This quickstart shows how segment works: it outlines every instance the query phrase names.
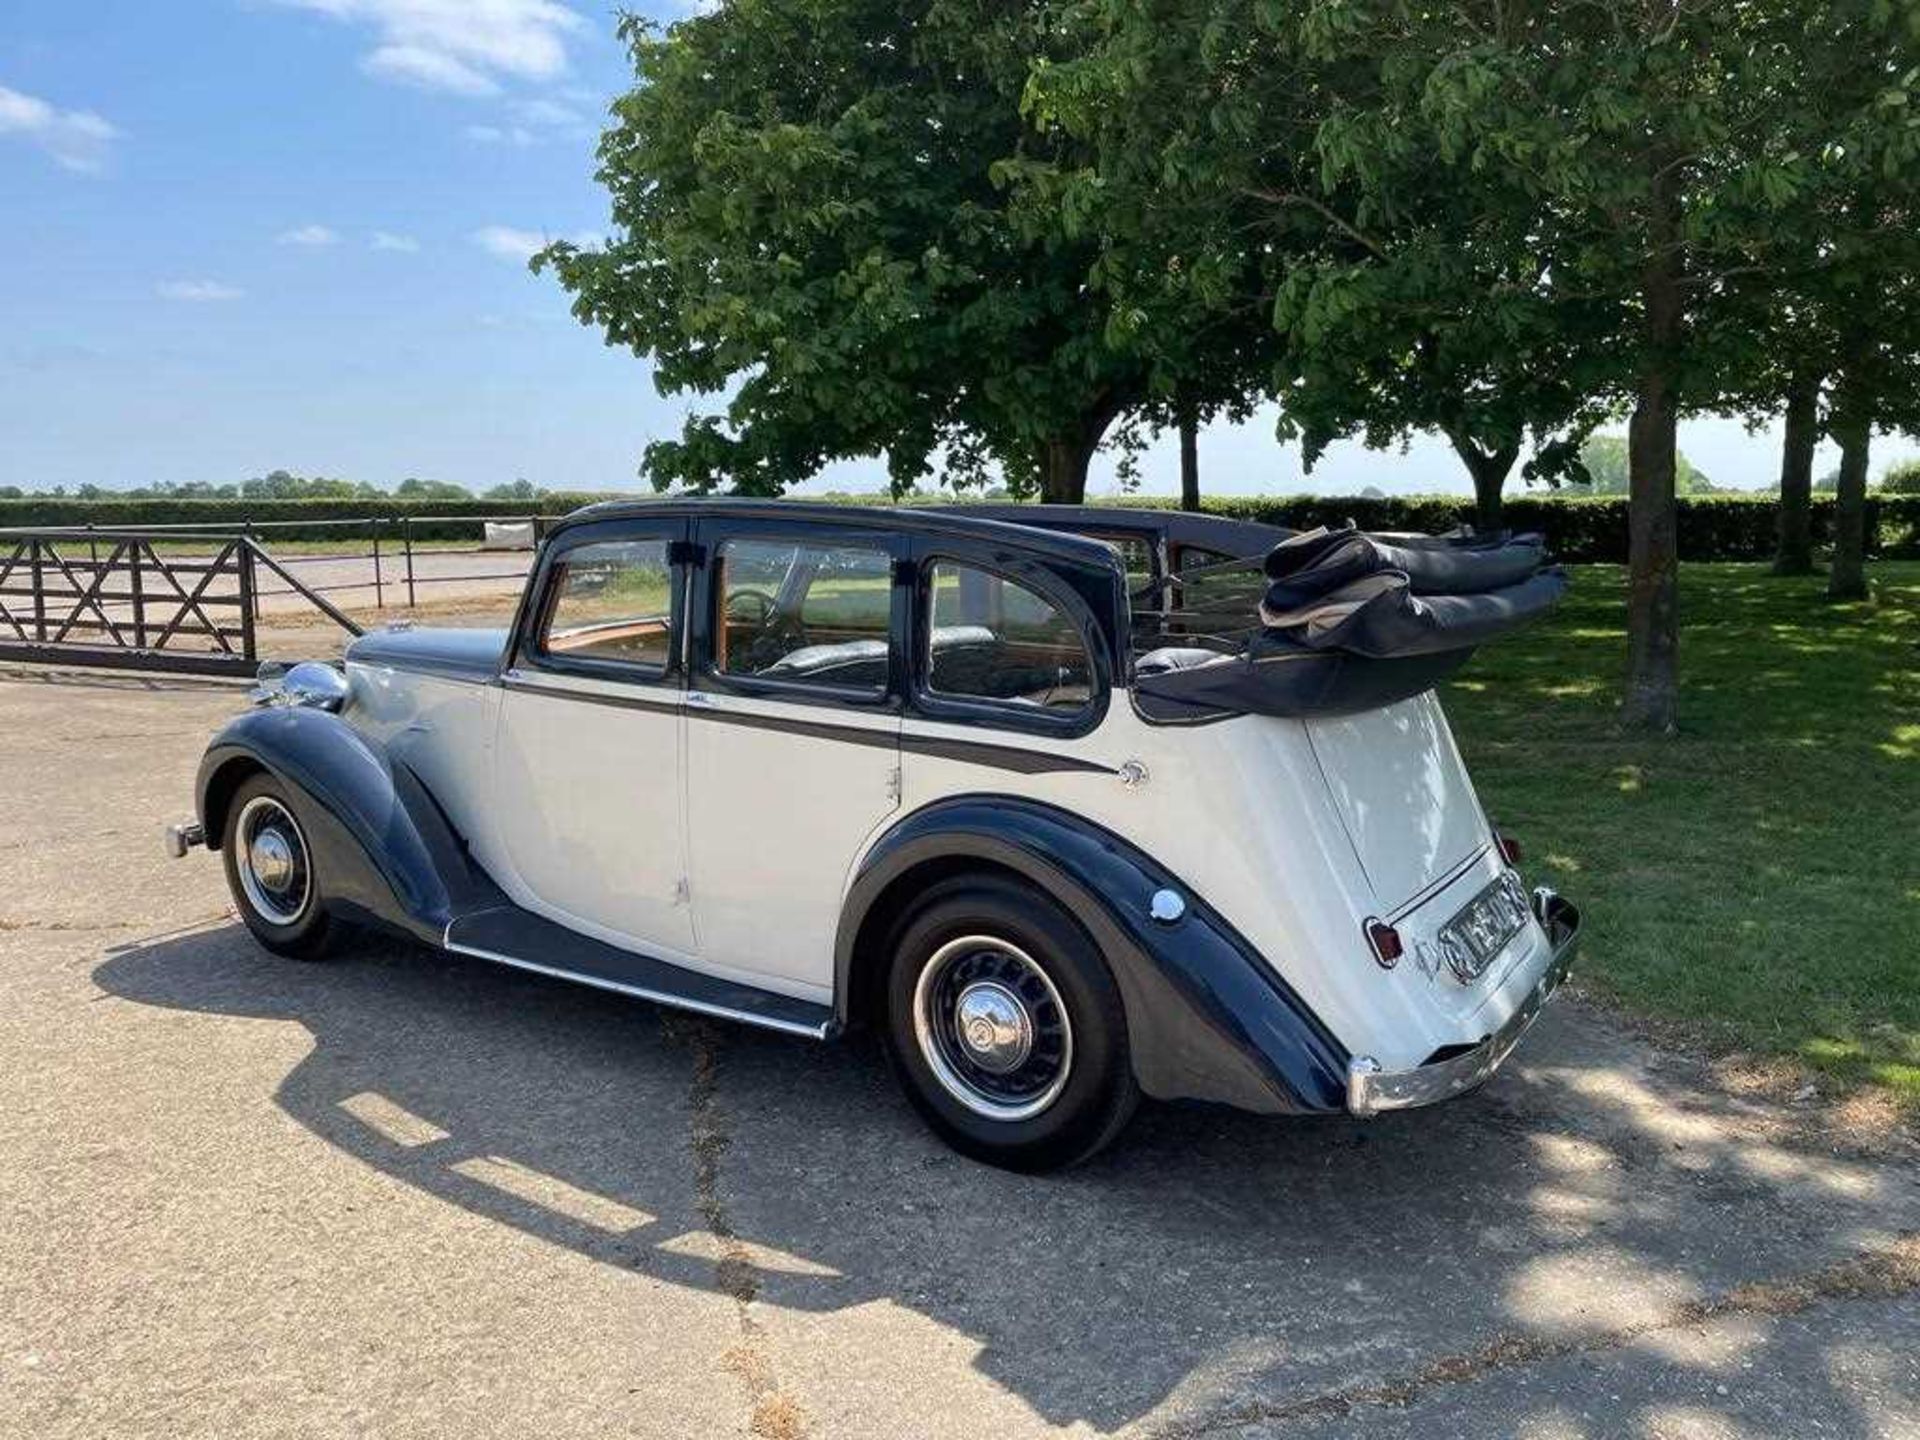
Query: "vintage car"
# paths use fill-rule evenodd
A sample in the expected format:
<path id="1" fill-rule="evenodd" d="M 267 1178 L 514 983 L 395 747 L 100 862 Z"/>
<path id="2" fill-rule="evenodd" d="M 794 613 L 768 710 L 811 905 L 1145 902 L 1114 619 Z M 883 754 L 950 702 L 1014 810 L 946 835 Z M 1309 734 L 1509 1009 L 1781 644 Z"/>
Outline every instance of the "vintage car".
<path id="1" fill-rule="evenodd" d="M 1517 878 L 1517 850 L 1483 815 L 1431 685 L 1503 625 L 1550 605 L 1561 583 L 1535 543 L 1307 534 L 1169 512 L 1045 507 L 950 511 L 678 498 L 591 506 L 557 522 L 543 541 L 509 630 L 391 628 L 353 640 L 343 662 L 264 670 L 255 705 L 212 739 L 197 777 L 197 819 L 168 830 L 173 854 L 203 843 L 221 854 L 239 918 L 270 951 L 319 956 L 345 924 L 374 923 L 448 951 L 811 1039 L 874 1026 L 916 1110 L 958 1150 L 997 1164 L 1036 1171 L 1088 1157 L 1121 1131 L 1141 1094 L 1282 1114 L 1374 1112 L 1423 1105 L 1468 1091 L 1493 1073 L 1567 972 L 1579 921 L 1570 904 Z M 1195 597 L 1211 583 L 1230 598 L 1210 608 Z"/>

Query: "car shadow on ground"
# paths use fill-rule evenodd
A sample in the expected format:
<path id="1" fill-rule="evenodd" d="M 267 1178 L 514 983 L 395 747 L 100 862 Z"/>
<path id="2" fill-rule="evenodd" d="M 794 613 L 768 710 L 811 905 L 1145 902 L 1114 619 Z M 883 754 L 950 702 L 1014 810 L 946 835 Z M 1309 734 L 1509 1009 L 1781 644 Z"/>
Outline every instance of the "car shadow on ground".
<path id="1" fill-rule="evenodd" d="M 1370 1122 L 1275 1120 L 1186 1107 L 1149 1106 L 1115 1148 L 1079 1170 L 1041 1179 L 1007 1174 L 957 1158 L 920 1129 L 868 1041 L 828 1047 L 695 1020 L 550 980 L 372 940 L 318 966 L 274 960 L 232 925 L 120 947 L 93 971 L 109 994 L 169 1010 L 296 1021 L 314 1042 L 273 1099 L 310 1132 L 386 1175 L 498 1224 L 646 1277 L 818 1316 L 885 1301 L 978 1345 L 973 1366 L 1054 1424 L 1189 1430 L 1408 1398 L 1533 1358 L 1613 1351 L 1726 1308 L 1767 1314 L 1764 1285 L 1803 1277 L 1916 1224 L 1911 1175 L 1826 1151 L 1747 1103 L 1699 1087 L 1595 1018 L 1561 1007 L 1485 1092 L 1442 1109 Z M 1764 1325 L 1690 1370 L 1709 1407 L 1742 1424 L 1740 1370 L 1770 1363 Z M 1829 1434 L 1871 1433 L 1845 1389 L 1831 1385 Z M 1609 1425 L 1608 1434 L 1651 1428 L 1652 1416 Z"/>

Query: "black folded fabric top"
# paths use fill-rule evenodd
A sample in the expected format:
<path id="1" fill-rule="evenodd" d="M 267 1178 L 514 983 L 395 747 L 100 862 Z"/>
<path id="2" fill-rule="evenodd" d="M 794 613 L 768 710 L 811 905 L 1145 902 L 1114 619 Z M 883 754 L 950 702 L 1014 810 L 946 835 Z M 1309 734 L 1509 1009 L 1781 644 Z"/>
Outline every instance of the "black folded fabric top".
<path id="1" fill-rule="evenodd" d="M 1274 546 L 1262 564 L 1267 585 L 1258 610 L 1262 627 L 1236 656 L 1156 650 L 1136 662 L 1136 691 L 1169 707 L 1167 718 L 1193 719 L 1221 711 L 1306 716 L 1377 708 L 1430 688 L 1465 662 L 1474 649 L 1547 613 L 1564 594 L 1568 577 L 1549 558 L 1539 535 L 1448 536 L 1374 535 L 1350 527 L 1301 533 Z"/>

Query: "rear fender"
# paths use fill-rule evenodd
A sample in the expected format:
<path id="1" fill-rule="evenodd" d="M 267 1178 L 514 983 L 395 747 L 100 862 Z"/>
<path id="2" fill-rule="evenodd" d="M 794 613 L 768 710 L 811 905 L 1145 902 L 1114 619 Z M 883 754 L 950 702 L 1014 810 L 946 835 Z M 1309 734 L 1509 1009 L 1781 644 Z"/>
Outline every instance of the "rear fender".
<path id="1" fill-rule="evenodd" d="M 1083 926 L 1107 960 L 1123 998 L 1135 1073 L 1144 1091 L 1157 1098 L 1216 1101 L 1263 1113 L 1329 1112 L 1344 1109 L 1348 1053 L 1264 959 L 1191 888 L 1129 843 L 1079 816 L 1027 799 L 985 794 L 945 799 L 903 818 L 868 851 L 846 900 L 836 946 L 836 1004 L 844 1024 L 873 964 L 899 902 L 924 886 L 927 877 L 973 864 L 1010 870 L 1046 892 Z M 1165 921 L 1153 917 L 1154 896 L 1170 890 L 1182 900 L 1181 914 Z"/>
<path id="2" fill-rule="evenodd" d="M 213 739 L 201 763 L 196 789 L 197 809 L 210 849 L 223 845 L 228 809 L 237 787 L 251 772 L 266 771 L 297 792 L 299 817 L 308 834 L 327 907 L 345 918 L 377 922 L 438 945 L 455 915 L 503 901 L 505 897 L 471 859 L 466 846 L 439 805 L 411 769 L 330 711 L 296 706 L 270 706 L 236 717 Z"/>

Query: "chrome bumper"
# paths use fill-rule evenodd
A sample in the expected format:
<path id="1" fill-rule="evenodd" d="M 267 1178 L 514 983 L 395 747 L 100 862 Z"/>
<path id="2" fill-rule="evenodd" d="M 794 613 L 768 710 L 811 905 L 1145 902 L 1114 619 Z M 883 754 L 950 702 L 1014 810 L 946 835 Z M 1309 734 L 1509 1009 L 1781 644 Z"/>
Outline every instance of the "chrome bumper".
<path id="1" fill-rule="evenodd" d="M 199 823 L 187 822 L 166 827 L 164 834 L 165 853 L 171 858 L 183 858 L 190 849 L 204 844 L 205 837 L 203 828 Z"/>
<path id="2" fill-rule="evenodd" d="M 1495 1072 L 1567 976 L 1577 949 L 1580 921 L 1578 909 L 1551 890 L 1541 886 L 1533 892 L 1533 908 L 1553 947 L 1550 961 L 1531 992 L 1500 1029 L 1471 1050 L 1451 1058 L 1403 1071 L 1384 1071 L 1372 1057 L 1357 1056 L 1348 1061 L 1347 1108 L 1354 1116 L 1365 1117 L 1385 1111 L 1430 1105 L 1470 1091 L 1486 1081 Z"/>

